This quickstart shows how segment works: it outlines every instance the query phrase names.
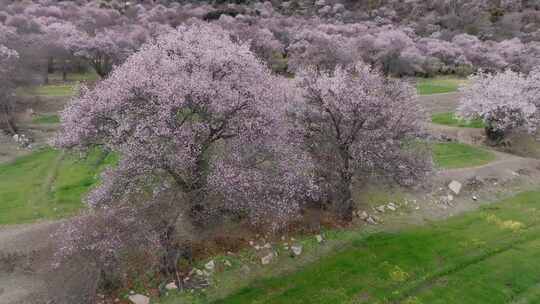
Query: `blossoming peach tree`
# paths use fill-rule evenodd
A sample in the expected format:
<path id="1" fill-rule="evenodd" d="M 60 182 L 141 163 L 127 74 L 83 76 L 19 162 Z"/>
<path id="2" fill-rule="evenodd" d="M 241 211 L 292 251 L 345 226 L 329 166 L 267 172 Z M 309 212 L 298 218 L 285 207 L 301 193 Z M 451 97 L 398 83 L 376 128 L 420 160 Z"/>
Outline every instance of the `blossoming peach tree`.
<path id="1" fill-rule="evenodd" d="M 72 102 L 62 114 L 62 127 L 55 143 L 60 148 L 84 150 L 97 146 L 119 154 L 118 164 L 104 172 L 101 184 L 88 195 L 86 201 L 93 210 L 93 217 L 98 211 L 114 217 L 110 209 L 137 208 L 137 212 L 117 212 L 126 216 L 158 215 L 136 220 L 140 225 L 149 224 L 164 253 L 164 266 L 171 275 L 177 273 L 176 262 L 180 251 L 176 238 L 176 226 L 180 220 L 202 230 L 208 217 L 232 212 L 246 216 L 254 223 L 280 228 L 283 223 L 297 215 L 300 202 L 317 191 L 313 182 L 310 156 L 300 150 L 295 151 L 297 144 L 289 140 L 287 124 L 283 120 L 288 96 L 282 81 L 273 76 L 249 49 L 249 45 L 232 42 L 229 33 L 216 26 L 198 23 L 188 27 L 181 27 L 143 47 L 92 89 L 83 89 L 81 95 Z M 84 230 L 91 231 L 87 225 L 73 225 L 74 221 L 65 228 L 66 233 L 63 238 L 65 253 L 72 253 L 81 248 L 94 249 L 106 254 L 108 260 L 120 251 L 123 238 L 131 236 L 123 232 L 121 239 L 116 233 L 85 234 Z M 116 227 L 134 228 L 127 219 L 122 219 Z M 177 285 L 182 281 L 177 277 Z"/>
<path id="2" fill-rule="evenodd" d="M 510 132 L 517 130 L 525 130 L 531 133 L 536 132 L 539 123 L 540 89 L 540 69 L 536 68 L 527 75 L 509 70 L 493 74 L 481 72 L 469 77 L 470 84 L 461 88 L 462 96 L 458 110 L 458 115 L 466 119 L 481 118 L 485 124 L 486 134 L 491 141 L 498 144 Z"/>

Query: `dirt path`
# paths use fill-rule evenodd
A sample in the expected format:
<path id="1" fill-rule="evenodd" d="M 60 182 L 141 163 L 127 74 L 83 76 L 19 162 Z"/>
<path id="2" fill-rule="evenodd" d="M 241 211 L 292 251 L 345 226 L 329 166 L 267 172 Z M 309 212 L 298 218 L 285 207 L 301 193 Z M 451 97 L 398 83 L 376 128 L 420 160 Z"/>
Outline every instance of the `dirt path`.
<path id="1" fill-rule="evenodd" d="M 51 235 L 59 224 L 59 222 L 41 222 L 32 224 L 7 226 L 0 226 L 0 304 L 13 304 L 46 303 L 47 285 L 49 270 L 51 265 L 52 243 Z"/>

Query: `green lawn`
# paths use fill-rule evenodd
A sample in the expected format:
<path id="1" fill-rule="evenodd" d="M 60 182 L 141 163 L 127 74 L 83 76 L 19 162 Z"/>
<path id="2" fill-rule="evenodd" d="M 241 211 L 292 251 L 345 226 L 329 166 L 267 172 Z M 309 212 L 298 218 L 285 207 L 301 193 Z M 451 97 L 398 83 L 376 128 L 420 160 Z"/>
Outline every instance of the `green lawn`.
<path id="1" fill-rule="evenodd" d="M 482 148 L 472 146 L 465 144 L 453 142 L 448 143 L 438 143 L 433 145 L 433 156 L 435 163 L 438 168 L 449 169 L 471 167 L 487 164 L 495 159 L 495 155 L 491 152 Z"/>
<path id="2" fill-rule="evenodd" d="M 100 78 L 98 74 L 94 71 L 92 70 L 85 73 L 67 73 L 67 82 L 82 82 L 80 81 L 89 82 L 93 82 L 99 80 Z M 60 72 L 54 72 L 56 73 L 49 74 L 49 81 L 54 82 L 63 82 L 62 73 Z"/>
<path id="3" fill-rule="evenodd" d="M 60 117 L 57 115 L 38 115 L 40 116 L 36 116 L 33 120 L 33 123 L 42 124 L 51 124 L 60 123 Z"/>
<path id="4" fill-rule="evenodd" d="M 467 80 L 464 78 L 451 77 L 445 76 L 430 78 L 417 78 L 417 88 L 418 94 L 423 95 L 446 93 L 453 92 L 457 91 L 460 86 L 466 83 Z"/>
<path id="5" fill-rule="evenodd" d="M 98 174 L 104 166 L 115 162 L 114 157 L 103 153 L 96 150 L 90 153 L 87 158 L 81 159 L 77 156 L 50 149 L 45 149 L 20 158 L 11 163 L 0 165 L 0 224 L 10 224 L 31 222 L 40 219 L 48 219 L 57 218 L 73 214 L 82 207 L 81 198 L 98 180 Z"/>
<path id="6" fill-rule="evenodd" d="M 289 274 L 261 279 L 214 303 L 205 296 L 190 296 L 192 303 L 239 304 L 249 303 L 296 304 L 406 303 L 411 304 L 455 304 L 540 303 L 540 204 L 540 192 L 527 192 L 469 213 L 442 221 L 393 233 L 381 232 L 365 236 L 360 233 L 341 250 L 330 254 Z M 168 298 L 165 303 L 187 303 L 174 298 Z"/>
<path id="7" fill-rule="evenodd" d="M 446 125 L 451 126 L 457 127 L 472 128 L 484 128 L 485 126 L 481 119 L 477 119 L 469 121 L 460 119 L 456 117 L 454 113 L 450 112 L 443 113 L 437 113 L 432 115 L 432 122 L 436 124 Z"/>

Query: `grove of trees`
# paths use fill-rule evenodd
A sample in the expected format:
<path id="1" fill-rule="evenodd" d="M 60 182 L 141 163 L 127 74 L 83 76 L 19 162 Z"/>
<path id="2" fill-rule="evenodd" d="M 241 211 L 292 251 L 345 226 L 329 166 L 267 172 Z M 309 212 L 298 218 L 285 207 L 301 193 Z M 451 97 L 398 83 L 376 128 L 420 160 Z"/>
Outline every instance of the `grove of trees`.
<path id="1" fill-rule="evenodd" d="M 59 248 L 54 259 L 57 267 L 74 256 L 83 256 L 97 266 L 102 277 L 118 272 L 127 251 L 143 251 L 153 267 L 181 288 L 183 283 L 179 261 L 189 249 L 189 239 L 182 234 L 187 228 L 200 235 L 212 224 L 232 220 L 262 231 L 285 231 L 310 208 L 330 209 L 341 223 L 350 222 L 355 207 L 351 188 L 376 176 L 407 186 L 414 186 L 432 171 L 431 153 L 425 149 L 423 123 L 426 117 L 412 85 L 398 77 L 447 74 L 470 75 L 471 85 L 463 89 L 459 115 L 467 119 L 482 118 L 489 138 L 497 142 L 513 129 L 536 132 L 540 115 L 540 7 L 532 1 L 485 0 L 473 1 L 341 1 L 333 0 L 274 2 L 211 3 L 178 1 L 22 1 L 0 0 L 0 127 L 10 134 L 18 132 L 11 113 L 17 101 L 16 87 L 24 83 L 46 84 L 51 72 L 60 72 L 66 81 L 68 72 L 94 70 L 101 79 L 94 84 L 83 87 L 61 114 L 61 128 L 54 141 L 54 147 L 84 153 L 96 148 L 118 156 L 118 163 L 106 169 L 99 184 L 85 198 L 88 208 L 76 217 L 65 221 L 57 235 Z"/>

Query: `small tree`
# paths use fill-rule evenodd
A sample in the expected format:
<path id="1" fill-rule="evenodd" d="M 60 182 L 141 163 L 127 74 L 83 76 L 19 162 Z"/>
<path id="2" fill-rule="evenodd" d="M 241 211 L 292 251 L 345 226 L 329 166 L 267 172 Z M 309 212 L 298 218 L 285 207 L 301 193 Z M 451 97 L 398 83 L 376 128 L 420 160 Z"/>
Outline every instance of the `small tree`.
<path id="1" fill-rule="evenodd" d="M 485 73 L 481 71 L 478 73 L 469 77 L 470 84 L 461 88 L 462 96 L 458 110 L 458 115 L 466 119 L 480 118 L 484 121 L 487 138 L 495 143 L 500 143 L 506 134 L 513 130 L 524 128 L 531 132 L 537 131 L 538 123 L 538 96 L 534 94 L 538 92 L 538 88 L 540 85 L 538 78 L 538 70 L 531 72 L 529 76 L 509 70 L 503 72 L 494 74 Z"/>
<path id="2" fill-rule="evenodd" d="M 355 174 L 364 175 L 375 173 L 391 176 L 400 183 L 409 185 L 422 176 L 429 170 L 431 162 L 427 155 L 421 156 L 406 147 L 415 146 L 414 141 L 421 133 L 422 112 L 417 103 L 414 89 L 410 86 L 398 81 L 387 79 L 380 75 L 364 64 L 358 64 L 347 68 L 338 68 L 332 73 L 317 72 L 309 69 L 302 72 L 298 78 L 298 85 L 303 95 L 302 101 L 294 115 L 299 126 L 299 137 L 304 139 L 304 145 L 314 159 L 324 188 L 341 216 L 346 219 L 350 219 L 352 210 L 351 185 Z"/>

